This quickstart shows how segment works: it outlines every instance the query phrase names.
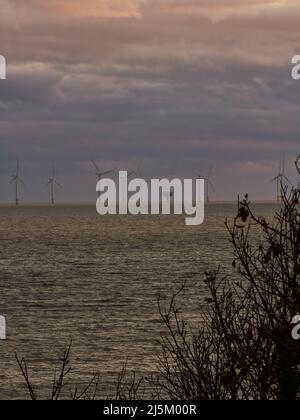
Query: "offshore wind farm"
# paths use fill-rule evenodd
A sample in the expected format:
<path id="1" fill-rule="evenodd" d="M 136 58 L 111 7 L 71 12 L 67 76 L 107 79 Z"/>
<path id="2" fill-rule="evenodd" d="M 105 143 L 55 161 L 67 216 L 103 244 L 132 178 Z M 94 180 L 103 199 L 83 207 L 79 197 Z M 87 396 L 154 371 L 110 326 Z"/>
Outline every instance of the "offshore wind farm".
<path id="1" fill-rule="evenodd" d="M 30 190 L 30 185 L 27 187 L 24 181 L 24 176 L 21 172 L 19 159 L 16 159 L 15 171 L 9 182 L 12 186 L 13 200 L 2 200 L 2 204 L 11 204 L 18 207 L 25 203 L 30 204 L 30 201 L 26 200 L 26 195 Z M 51 172 L 46 185 L 49 191 L 49 200 L 44 201 L 37 197 L 32 203 L 49 204 L 53 206 L 58 203 L 56 196 L 58 190 L 60 193 L 60 204 L 73 203 L 63 198 L 63 187 L 57 177 L 56 165 L 53 161 L 51 167 Z M 216 190 L 215 183 L 218 182 L 217 176 L 214 172 L 213 166 L 210 166 L 207 172 L 198 170 L 199 175 L 194 178 L 203 179 L 205 184 L 205 199 L 207 205 L 212 202 L 229 201 L 231 200 L 218 200 Z M 274 196 L 274 202 L 282 203 L 282 193 L 284 185 L 292 186 L 292 183 L 286 174 L 286 158 L 282 158 L 279 162 L 277 175 L 271 181 L 272 185 L 276 184 L 276 188 Z M 91 167 L 94 171 L 96 181 L 94 187 L 100 181 L 105 178 L 110 178 L 115 179 L 120 171 L 118 168 L 112 169 L 103 169 L 97 161 L 91 159 L 90 163 Z M 127 175 L 129 179 L 133 178 L 144 179 L 140 165 L 134 170 L 128 170 Z M 254 196 L 253 201 L 269 202 L 273 200 L 269 198 L 265 200 L 261 199 L 257 200 Z M 267 185 L 267 178 L 260 181 Z M 150 182 L 150 177 L 146 177 L 146 182 Z M 39 177 L 35 177 L 35 181 L 40 181 Z M 210 199 L 213 192 L 214 198 Z M 89 186 L 93 183 L 89 180 Z M 165 177 L 166 180 L 172 177 Z M 154 174 L 153 179 L 157 179 Z M 193 179 L 192 175 L 189 179 Z M 93 204 L 91 199 L 90 204 Z M 78 200 L 74 200 L 76 203 Z"/>

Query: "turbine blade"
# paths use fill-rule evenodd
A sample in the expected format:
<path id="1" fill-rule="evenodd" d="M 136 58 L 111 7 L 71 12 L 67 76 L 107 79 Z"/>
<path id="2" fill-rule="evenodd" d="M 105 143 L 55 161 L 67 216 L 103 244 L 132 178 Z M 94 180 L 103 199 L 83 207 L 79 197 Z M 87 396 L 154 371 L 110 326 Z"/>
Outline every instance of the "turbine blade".
<path id="1" fill-rule="evenodd" d="M 215 192 L 215 188 L 211 181 L 208 179 L 207 181 L 214 192 Z"/>
<path id="2" fill-rule="evenodd" d="M 280 177 L 281 176 L 277 176 L 273 178 L 270 182 L 274 182 L 278 180 Z"/>
<path id="3" fill-rule="evenodd" d="M 98 173 L 102 172 L 101 171 L 99 167 L 94 160 L 91 160 L 91 162 L 95 168 Z"/>
<path id="4" fill-rule="evenodd" d="M 128 173 L 128 178 L 132 177 L 135 173 L 135 171 L 132 171 Z"/>
<path id="5" fill-rule="evenodd" d="M 107 171 L 101 174 L 102 176 L 107 175 L 113 172 L 114 172 L 114 170 L 111 170 Z"/>
<path id="6" fill-rule="evenodd" d="M 282 175 L 286 174 L 285 173 L 285 156 L 282 161 Z"/>
<path id="7" fill-rule="evenodd" d="M 283 179 L 284 179 L 291 185 L 293 185 L 291 181 L 284 175 L 283 174 Z"/>

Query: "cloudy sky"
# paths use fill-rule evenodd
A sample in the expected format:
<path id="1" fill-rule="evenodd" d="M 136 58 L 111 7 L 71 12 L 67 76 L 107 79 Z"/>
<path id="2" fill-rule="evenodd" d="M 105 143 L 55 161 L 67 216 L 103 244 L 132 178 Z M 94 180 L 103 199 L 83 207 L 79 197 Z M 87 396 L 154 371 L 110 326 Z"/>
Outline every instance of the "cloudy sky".
<path id="1" fill-rule="evenodd" d="M 0 81 L 0 172 L 1 202 L 11 201 L 13 193 L 8 177 L 13 173 L 16 159 L 20 159 L 23 177 L 28 187 L 21 192 L 25 201 L 48 200 L 45 185 L 54 160 L 59 178 L 64 187 L 59 196 L 60 201 L 92 201 L 95 196 L 95 179 L 90 161 L 94 159 L 104 168 L 134 169 L 139 165 L 144 176 L 194 177 L 200 173 L 205 176 L 210 166 L 214 166 L 215 200 L 234 199 L 238 193 L 249 192 L 254 199 L 273 199 L 276 188 L 269 181 L 276 174 L 279 158 L 286 156 L 288 175 L 295 180 L 292 165 L 294 158 L 300 151 L 300 83 L 291 79 L 291 57 L 300 53 L 300 0 L 50 0 L 0 0 L 0 53 L 7 58 L 7 81 Z"/>

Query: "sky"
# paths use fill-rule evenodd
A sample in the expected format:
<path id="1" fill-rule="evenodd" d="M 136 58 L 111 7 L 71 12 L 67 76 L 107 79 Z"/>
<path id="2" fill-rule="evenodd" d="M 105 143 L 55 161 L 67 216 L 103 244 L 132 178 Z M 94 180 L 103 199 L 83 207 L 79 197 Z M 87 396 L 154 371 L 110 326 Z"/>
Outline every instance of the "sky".
<path id="1" fill-rule="evenodd" d="M 252 199 L 267 200 L 275 198 L 276 188 L 270 181 L 277 173 L 279 159 L 286 157 L 286 172 L 292 180 L 296 180 L 293 162 L 300 151 L 300 82 L 291 79 L 291 58 L 300 52 L 300 0 L 80 0 L 0 0 L 0 53 L 7 59 L 7 80 L 0 80 L 0 203 L 13 201 L 13 188 L 9 182 L 18 158 L 26 187 L 20 193 L 24 202 L 39 202 L 49 200 L 46 185 L 54 161 L 58 178 L 63 187 L 58 196 L 59 201 L 94 201 L 96 179 L 90 160 L 94 160 L 104 169 L 132 170 L 138 167 L 144 177 L 191 178 L 206 174 L 213 165 L 214 200 L 234 200 L 239 193 L 249 193 Z"/>

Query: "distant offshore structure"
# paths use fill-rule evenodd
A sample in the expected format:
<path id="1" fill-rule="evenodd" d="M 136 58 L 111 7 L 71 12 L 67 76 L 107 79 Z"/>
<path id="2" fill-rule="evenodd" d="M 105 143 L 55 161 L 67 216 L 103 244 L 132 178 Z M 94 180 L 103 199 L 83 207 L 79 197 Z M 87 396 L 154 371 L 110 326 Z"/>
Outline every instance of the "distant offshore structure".
<path id="1" fill-rule="evenodd" d="M 208 204 L 210 201 L 210 187 L 214 192 L 215 190 L 214 185 L 211 180 L 213 173 L 213 167 L 210 167 L 208 175 L 205 177 L 204 177 L 200 175 L 197 177 L 200 179 L 204 179 L 205 183 L 206 191 L 206 203 Z"/>
<path id="2" fill-rule="evenodd" d="M 277 191 L 276 200 L 279 204 L 280 203 L 283 201 L 283 189 L 284 181 L 288 182 L 291 186 L 292 185 L 290 181 L 285 174 L 285 158 L 283 158 L 279 163 L 279 167 L 277 176 L 272 179 L 271 182 L 276 182 L 277 186 Z"/>
<path id="3" fill-rule="evenodd" d="M 50 186 L 50 201 L 51 205 L 55 205 L 55 186 L 62 188 L 62 185 L 58 182 L 56 178 L 55 167 L 54 163 L 53 162 L 52 169 L 52 176 L 48 179 L 48 183 L 47 186 Z"/>
<path id="4" fill-rule="evenodd" d="M 17 164 L 16 171 L 15 175 L 12 175 L 12 178 L 10 182 L 14 184 L 15 192 L 15 205 L 18 206 L 19 206 L 20 203 L 19 194 L 20 185 L 23 185 L 25 188 L 25 185 L 21 177 L 20 176 L 20 171 L 19 160 L 17 160 Z"/>
<path id="5" fill-rule="evenodd" d="M 286 162 L 285 158 L 281 158 L 279 164 L 278 173 L 271 181 L 272 183 L 276 182 L 276 202 L 281 203 L 283 196 L 283 189 L 287 184 L 292 185 L 285 172 L 286 168 Z M 20 164 L 19 158 L 16 162 L 16 168 L 15 172 L 12 176 L 10 182 L 14 187 L 14 202 L 17 208 L 21 202 L 20 195 L 21 189 L 26 187 L 21 175 Z M 62 185 L 58 182 L 56 172 L 55 164 L 53 162 L 52 167 L 52 171 L 47 183 L 46 186 L 49 190 L 49 198 L 51 206 L 56 205 L 56 198 L 57 188 L 62 188 Z M 202 175 L 200 169 L 198 172 L 198 179 L 204 179 L 205 183 L 205 200 L 207 204 L 211 202 L 211 191 L 216 191 L 212 181 L 213 173 L 213 167 L 210 167 L 206 176 Z M 97 178 L 98 182 L 102 180 L 104 176 L 114 173 L 118 169 L 103 170 L 95 160 L 89 161 L 95 170 L 94 174 Z M 139 166 L 137 169 L 127 173 L 130 179 L 133 175 L 137 175 L 142 178 Z M 296 163 L 297 169 L 300 165 L 300 156 Z M 172 192 L 167 193 L 167 198 L 171 195 L 172 198 Z M 147 179 L 146 182 L 150 182 Z"/>

